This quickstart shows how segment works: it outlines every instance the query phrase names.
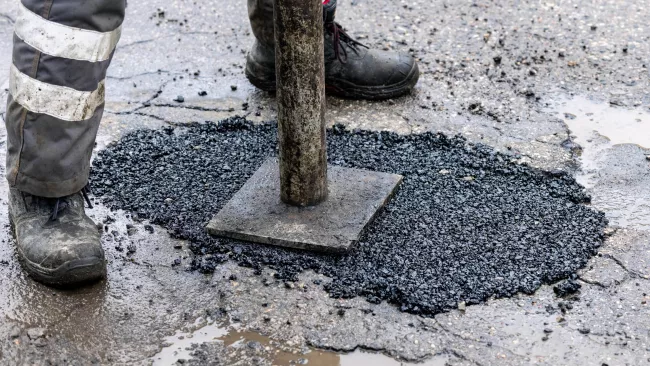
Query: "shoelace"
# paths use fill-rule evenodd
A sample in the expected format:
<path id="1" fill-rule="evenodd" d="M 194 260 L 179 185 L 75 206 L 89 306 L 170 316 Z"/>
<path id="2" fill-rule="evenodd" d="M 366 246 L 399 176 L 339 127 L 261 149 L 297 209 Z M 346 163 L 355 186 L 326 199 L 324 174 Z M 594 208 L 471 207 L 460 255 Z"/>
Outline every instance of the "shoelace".
<path id="1" fill-rule="evenodd" d="M 66 198 L 57 198 L 54 205 L 53 211 L 49 219 L 51 221 L 56 221 L 58 218 L 59 213 L 63 212 L 63 211 L 69 207 L 69 204 Z"/>
<path id="2" fill-rule="evenodd" d="M 89 198 L 89 194 L 91 194 L 92 193 L 88 184 L 83 189 L 82 187 L 81 193 L 84 199 L 88 206 L 88 208 L 93 209 L 93 206 Z"/>
<path id="3" fill-rule="evenodd" d="M 333 36 L 333 46 L 335 51 L 335 55 L 337 59 L 343 64 L 347 63 L 348 56 L 346 48 L 341 44 L 341 40 L 346 43 L 358 54 L 358 47 L 370 48 L 369 47 L 355 40 L 350 36 L 348 35 L 340 24 L 336 22 L 326 22 L 325 27 Z M 341 57 L 342 53 L 344 57 Z"/>
<path id="4" fill-rule="evenodd" d="M 57 198 L 54 205 L 53 211 L 50 217 L 50 221 L 56 221 L 60 213 L 66 210 L 70 205 L 66 197 Z M 90 193 L 90 189 L 87 185 L 80 192 L 85 201 L 88 206 L 91 210 L 93 207 L 88 195 Z"/>

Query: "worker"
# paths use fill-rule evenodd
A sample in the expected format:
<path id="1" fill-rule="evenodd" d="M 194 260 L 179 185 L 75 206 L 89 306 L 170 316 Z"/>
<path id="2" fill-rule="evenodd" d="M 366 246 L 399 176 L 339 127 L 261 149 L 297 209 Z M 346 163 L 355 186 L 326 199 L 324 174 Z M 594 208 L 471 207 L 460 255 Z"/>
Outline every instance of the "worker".
<path id="1" fill-rule="evenodd" d="M 104 79 L 119 39 L 126 6 L 126 0 L 22 0 L 15 26 L 9 93 L 6 116 L 7 140 L 6 176 L 9 183 L 9 217 L 16 240 L 16 251 L 25 270 L 35 279 L 48 285 L 73 286 L 103 278 L 106 273 L 105 259 L 97 226 L 85 213 L 85 204 L 92 208 L 87 189 L 91 156 L 104 106 Z M 329 0 L 324 3 L 324 24 L 326 89 L 328 93 L 350 98 L 382 99 L 395 97 L 409 92 L 418 80 L 419 72 L 415 60 L 408 54 L 372 50 L 351 38 L 335 20 L 336 0 Z M 256 41 L 247 57 L 246 75 L 252 84 L 263 90 L 275 90 L 275 65 L 273 15 L 273 0 L 248 0 L 249 16 Z"/>

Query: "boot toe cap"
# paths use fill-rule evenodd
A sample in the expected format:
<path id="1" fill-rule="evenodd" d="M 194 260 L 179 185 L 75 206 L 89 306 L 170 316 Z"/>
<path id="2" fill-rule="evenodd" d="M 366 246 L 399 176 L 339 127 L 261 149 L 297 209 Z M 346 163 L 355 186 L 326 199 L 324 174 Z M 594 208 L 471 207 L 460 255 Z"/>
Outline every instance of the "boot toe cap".
<path id="1" fill-rule="evenodd" d="M 394 56 L 395 61 L 391 63 L 392 73 L 384 83 L 384 85 L 392 85 L 401 84 L 413 78 L 419 77 L 419 71 L 417 63 L 414 57 L 406 53 L 400 52 Z"/>
<path id="2" fill-rule="evenodd" d="M 46 252 L 42 251 L 35 257 L 41 259 L 35 263 L 38 263 L 42 268 L 54 270 L 63 266 L 74 266 L 75 264 L 82 265 L 83 262 L 87 264 L 104 260 L 104 253 L 100 246 L 93 242 L 87 241 L 89 242 L 82 242 L 68 243 L 67 245 L 61 246 L 52 251 Z"/>
<path id="3" fill-rule="evenodd" d="M 24 235 L 19 246 L 19 253 L 28 272 L 36 279 L 47 284 L 60 285 L 68 285 L 85 282 L 105 277 L 105 259 L 99 236 L 96 230 L 92 231 L 87 229 L 80 232 L 55 232 L 49 230 L 47 235 Z"/>
<path id="4" fill-rule="evenodd" d="M 413 89 L 419 78 L 419 69 L 415 58 L 406 53 L 377 50 L 368 50 L 357 57 L 351 57 L 344 63 L 332 62 L 326 72 L 326 83 L 331 90 L 342 96 L 358 99 L 371 99 L 376 100 L 393 98 L 407 93 Z"/>

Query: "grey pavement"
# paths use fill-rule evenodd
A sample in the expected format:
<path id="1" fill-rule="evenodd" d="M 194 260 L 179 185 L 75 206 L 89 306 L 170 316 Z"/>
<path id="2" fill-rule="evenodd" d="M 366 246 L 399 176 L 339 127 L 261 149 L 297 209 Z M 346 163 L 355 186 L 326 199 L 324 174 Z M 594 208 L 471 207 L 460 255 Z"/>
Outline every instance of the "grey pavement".
<path id="1" fill-rule="evenodd" d="M 425 318 L 403 313 L 390 304 L 371 304 L 362 299 L 335 300 L 311 281 L 319 275 L 306 272 L 292 289 L 274 280 L 271 269 L 256 277 L 251 270 L 227 262 L 209 276 L 170 266 L 180 252 L 186 262 L 192 258 L 186 243 L 170 238 L 162 228 L 133 221 L 127 212 L 111 212 L 99 205 L 90 215 L 107 227 L 102 239 L 109 259 L 107 281 L 75 291 L 54 290 L 34 282 L 22 273 L 14 253 L 6 215 L 0 217 L 0 365 L 175 364 L 179 358 L 193 364 L 288 365 L 308 361 L 310 365 L 397 365 L 401 362 L 425 362 L 429 365 L 650 365 L 650 99 L 650 1 L 612 0 L 536 1 L 503 0 L 440 1 L 341 0 L 337 17 L 353 36 L 373 47 L 410 50 L 420 61 L 422 77 L 415 91 L 409 96 L 386 102 L 347 101 L 328 97 L 328 124 L 342 123 L 354 128 L 414 133 L 436 130 L 517 153 L 520 162 L 550 170 L 571 171 L 593 196 L 592 205 L 610 218 L 607 243 L 579 274 L 580 292 L 560 299 L 545 285 L 533 295 L 520 295 Z M 129 1 L 123 36 L 107 78 L 107 108 L 96 147 L 100 149 L 130 130 L 219 120 L 237 114 L 257 122 L 274 120 L 276 108 L 273 95 L 255 90 L 244 77 L 245 54 L 252 41 L 244 0 L 173 1 Z M 0 99 L 6 99 L 13 24 L 17 7 L 14 0 L 0 0 Z M 6 208 L 6 184 L 0 183 L 0 203 Z M 136 250 L 119 252 L 117 242 Z M 182 104 L 173 101 L 179 95 L 185 96 Z M 4 118 L 5 105 L 0 103 L 0 116 Z"/>

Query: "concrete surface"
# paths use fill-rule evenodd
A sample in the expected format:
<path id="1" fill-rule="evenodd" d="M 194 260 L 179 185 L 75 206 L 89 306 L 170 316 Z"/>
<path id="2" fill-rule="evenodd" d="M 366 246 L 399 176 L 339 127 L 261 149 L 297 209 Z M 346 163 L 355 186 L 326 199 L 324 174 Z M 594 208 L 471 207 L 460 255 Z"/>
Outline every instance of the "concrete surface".
<path id="1" fill-rule="evenodd" d="M 292 289 L 274 281 L 271 270 L 254 277 L 251 270 L 226 263 L 210 277 L 169 265 L 179 255 L 189 258 L 187 243 L 172 240 L 161 228 L 133 222 L 128 213 L 94 209 L 92 216 L 107 227 L 103 238 L 109 259 L 108 281 L 75 291 L 55 291 L 25 278 L 16 261 L 5 215 L 0 218 L 4 231 L 0 236 L 0 364 L 172 364 L 187 353 L 173 354 L 190 337 L 200 339 L 202 326 L 230 330 L 238 342 L 206 342 L 195 351 L 196 364 L 262 364 L 299 362 L 312 347 L 338 352 L 358 352 L 346 355 L 314 350 L 309 364 L 395 364 L 390 359 L 358 351 L 375 351 L 402 361 L 427 361 L 433 365 L 641 365 L 650 363 L 650 255 L 649 152 L 650 117 L 648 1 L 595 0 L 575 1 L 433 1 L 341 0 L 338 17 L 351 34 L 370 46 L 388 49 L 410 49 L 420 60 L 423 73 L 418 89 L 410 96 L 387 102 L 347 101 L 328 97 L 328 124 L 343 123 L 351 127 L 412 133 L 430 130 L 463 135 L 472 140 L 519 153 L 520 160 L 545 169 L 568 169 L 584 182 L 593 196 L 593 205 L 607 213 L 611 221 L 608 242 L 578 277 L 583 289 L 568 299 L 557 298 L 549 286 L 532 295 L 498 300 L 425 319 L 405 314 L 388 304 L 370 304 L 361 299 L 335 300 L 311 282 L 316 275 L 306 273 Z M 124 33 L 107 80 L 107 109 L 98 140 L 99 150 L 128 130 L 217 120 L 232 115 L 244 115 L 255 122 L 276 119 L 274 97 L 256 90 L 243 78 L 244 54 L 252 42 L 244 0 L 205 2 L 145 0 L 129 2 Z M 6 97 L 12 28 L 16 13 L 15 1 L 0 0 L 0 71 L 0 100 Z M 624 126 L 627 132 L 608 138 L 612 131 L 602 126 Z M 185 96 L 185 104 L 173 102 L 179 94 Z M 260 333 L 271 338 L 253 339 Z"/>
<path id="2" fill-rule="evenodd" d="M 266 161 L 214 218 L 207 225 L 208 232 L 213 235 L 228 237 L 241 240 L 308 250 L 331 252 L 344 252 L 352 248 L 361 235 L 364 229 L 384 206 L 402 181 L 402 176 L 391 174 L 332 166 L 327 168 L 329 195 L 326 201 L 311 207 L 298 207 L 287 205 L 280 200 L 280 170 L 277 159 L 272 158 Z"/>

